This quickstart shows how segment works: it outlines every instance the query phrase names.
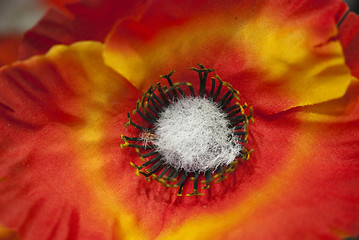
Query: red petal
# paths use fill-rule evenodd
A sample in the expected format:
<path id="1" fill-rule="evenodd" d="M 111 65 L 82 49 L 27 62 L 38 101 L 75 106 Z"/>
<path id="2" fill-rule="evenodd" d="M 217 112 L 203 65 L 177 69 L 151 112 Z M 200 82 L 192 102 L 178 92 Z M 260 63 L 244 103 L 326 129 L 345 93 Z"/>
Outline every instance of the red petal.
<path id="1" fill-rule="evenodd" d="M 10 229 L 4 228 L 4 227 L 0 225 L 0 240 L 19 240 L 19 238 L 15 231 L 14 231 Z"/>
<path id="2" fill-rule="evenodd" d="M 17 60 L 19 47 L 21 40 L 21 36 L 19 35 L 11 35 L 9 36 L 1 36 L 0 39 L 0 67 L 4 65 L 9 64 Z"/>
<path id="3" fill-rule="evenodd" d="M 72 15 L 70 11 L 66 8 L 66 4 L 67 5 L 80 2 L 83 0 L 41 0 L 43 1 L 45 5 L 50 6 L 54 6 L 59 9 L 59 10 L 65 14 L 70 16 Z"/>
<path id="4" fill-rule="evenodd" d="M 106 170 L 109 183 L 118 196 L 136 216 L 137 221 L 150 234 L 150 238 L 167 239 L 267 239 L 339 239 L 339 233 L 349 236 L 358 234 L 359 210 L 359 166 L 357 160 L 359 156 L 359 142 L 356 134 L 359 130 L 359 84 L 353 83 L 345 97 L 325 103 L 284 112 L 268 117 L 255 112 L 255 123 L 250 126 L 250 147 L 254 150 L 248 163 L 239 166 L 236 172 L 221 184 L 214 184 L 204 197 L 194 198 L 176 198 L 174 189 L 165 188 L 155 181 L 147 182 L 143 177 L 139 178 L 126 169 L 126 162 L 120 163 L 109 160 Z M 130 148 L 119 152 L 114 144 L 108 152 L 123 159 L 137 160 L 138 156 Z M 110 140 L 125 130 L 118 127 L 112 127 L 108 135 Z M 192 187 L 190 183 L 186 187 L 185 191 L 190 192 Z M 119 171 L 123 173 L 117 178 L 113 178 Z"/>
<path id="5" fill-rule="evenodd" d="M 243 98 L 257 109 L 269 113 L 279 112 L 293 107 L 309 105 L 340 97 L 344 94 L 350 82 L 350 72 L 345 64 L 340 43 L 335 40 L 338 20 L 347 7 L 342 1 L 318 1 L 314 4 L 310 1 L 294 1 L 289 4 L 285 1 L 267 1 L 259 2 L 247 1 L 239 4 L 235 1 L 229 1 L 224 4 L 213 1 L 207 1 L 200 7 L 188 2 L 184 4 L 173 1 L 164 3 L 154 1 L 140 20 L 120 21 L 106 42 L 105 57 L 106 63 L 125 77 L 135 86 L 140 89 L 146 89 L 149 85 L 158 81 L 158 76 L 175 70 L 181 73 L 173 78 L 177 81 L 186 81 L 192 76 L 184 73 L 185 69 L 194 65 L 198 62 L 208 67 L 213 67 L 224 80 L 230 83 L 242 94 Z"/>
<path id="6" fill-rule="evenodd" d="M 359 16 L 351 12 L 346 17 L 341 25 L 339 29 L 339 38 L 343 46 L 347 65 L 349 66 L 352 72 L 353 76 L 359 78 L 359 54 L 358 50 L 359 42 Z"/>
<path id="7" fill-rule="evenodd" d="M 0 185 L 0 218 L 3 225 L 17 230 L 23 239 L 65 239 L 69 238 L 90 239 L 119 239 L 124 238 L 170 239 L 229 238 L 259 239 L 283 237 L 305 239 L 326 238 L 335 239 L 337 233 L 357 234 L 359 192 L 358 143 L 359 113 L 358 84 L 354 82 L 344 98 L 308 107 L 298 108 L 268 116 L 255 111 L 255 123 L 250 126 L 249 148 L 255 149 L 249 161 L 243 164 L 224 182 L 213 185 L 203 198 L 177 198 L 174 193 L 175 189 L 165 188 L 156 182 L 149 182 L 136 176 L 129 162 L 138 160 L 137 154 L 130 149 L 120 150 L 120 134 L 131 135 L 132 128 L 125 129 L 126 114 L 134 107 L 139 92 L 103 64 L 100 45 L 92 43 L 81 43 L 68 48 L 57 47 L 44 57 L 37 57 L 1 70 L 1 89 L 8 90 L 0 95 L 1 109 L 1 152 Z M 192 190 L 189 183 L 185 189 L 186 193 Z"/>
<path id="8" fill-rule="evenodd" d="M 115 22 L 119 19 L 134 17 L 140 10 L 143 0 L 136 1 L 96 0 L 83 0 L 80 2 L 66 5 L 66 12 L 62 13 L 55 9 L 50 9 L 35 27 L 25 33 L 20 53 L 20 59 L 25 59 L 31 56 L 45 53 L 53 46 L 57 44 L 69 44 L 83 40 L 90 40 L 103 41 Z"/>
<path id="9" fill-rule="evenodd" d="M 120 134 L 131 133 L 131 129 L 123 129 L 126 115 L 132 108 L 139 93 L 115 73 L 105 67 L 102 61 L 101 46 L 93 50 L 73 46 L 69 48 L 58 47 L 46 56 L 37 58 L 5 68 L 1 72 L 0 88 L 8 90 L 0 93 L 0 127 L 2 132 L 0 144 L 0 171 L 0 221 L 7 226 L 18 230 L 23 239 L 72 239 L 121 239 L 130 238 L 187 239 L 212 238 L 255 239 L 280 238 L 299 239 L 338 238 L 336 234 L 340 232 L 353 235 L 358 233 L 359 170 L 358 166 L 359 146 L 357 135 L 359 116 L 358 84 L 354 82 L 343 98 L 307 107 L 301 107 L 268 116 L 256 110 L 254 123 L 250 129 L 250 146 L 255 150 L 249 162 L 240 167 L 229 179 L 213 187 L 203 198 L 175 198 L 173 189 L 164 188 L 156 182 L 147 183 L 144 178 L 137 178 L 128 163 L 137 159 L 137 155 L 127 149 L 120 151 Z M 265 99 L 257 105 L 260 109 Z M 252 91 L 257 97 L 261 92 Z M 186 186 L 187 192 L 192 186 Z"/>
<path id="10" fill-rule="evenodd" d="M 358 224 L 359 218 L 358 210 L 359 192 L 359 140 L 357 134 L 359 126 L 359 83 L 355 82 L 351 86 L 346 96 L 339 100 L 334 100 L 327 103 L 301 109 L 293 113 L 304 121 L 298 132 L 299 137 L 302 141 L 293 141 L 298 147 L 293 156 L 288 161 L 297 161 L 296 165 L 283 170 L 289 175 L 275 174 L 276 181 L 281 185 L 287 185 L 286 190 L 278 197 L 259 210 L 251 214 L 248 219 L 235 226 L 236 230 L 225 235 L 229 239 L 236 239 L 239 235 L 244 239 L 262 239 L 266 236 L 270 239 L 275 239 L 284 236 L 289 239 L 339 239 L 339 236 L 357 236 L 359 232 Z M 278 228 L 274 232 L 273 228 Z"/>
<path id="11" fill-rule="evenodd" d="M 96 144 L 101 144 L 102 128 L 94 129 L 108 115 L 114 115 L 114 106 L 127 113 L 131 107 L 128 101 L 134 102 L 139 94 L 132 86 L 104 65 L 101 54 L 102 46 L 97 43 L 80 43 L 67 48 L 59 46 L 50 51 L 46 56 L 37 57 L 2 69 L 0 73 L 0 88 L 4 90 L 0 94 L 0 127 L 1 131 L 0 146 L 0 220 L 2 224 L 17 231 L 22 239 L 112 239 L 125 230 L 119 224 L 126 222 L 123 216 L 125 211 L 109 214 L 108 204 L 109 199 L 100 184 L 95 185 L 86 178 L 84 173 L 90 173 L 92 181 L 101 174 L 100 165 L 94 164 L 91 156 L 100 156 L 93 153 Z M 120 124 L 126 120 L 120 117 L 115 120 Z M 120 205 L 116 205 L 115 211 L 119 212 Z M 96 173 L 88 168 L 98 169 Z"/>

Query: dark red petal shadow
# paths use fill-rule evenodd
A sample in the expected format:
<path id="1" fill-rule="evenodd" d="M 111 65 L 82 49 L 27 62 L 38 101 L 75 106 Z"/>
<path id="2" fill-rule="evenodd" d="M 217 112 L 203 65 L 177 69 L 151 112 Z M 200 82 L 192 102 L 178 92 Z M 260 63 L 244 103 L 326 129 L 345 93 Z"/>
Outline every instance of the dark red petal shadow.
<path id="1" fill-rule="evenodd" d="M 113 25 L 118 19 L 135 17 L 140 11 L 145 0 L 124 1 L 110 0 L 83 0 L 76 3 L 66 5 L 66 12 L 61 12 L 57 9 L 51 8 L 39 22 L 39 23 L 30 30 L 25 33 L 19 54 L 19 59 L 26 59 L 32 56 L 46 53 L 51 47 L 57 44 L 66 44 L 68 45 L 77 41 L 86 40 L 93 40 L 103 42 Z"/>
<path id="2" fill-rule="evenodd" d="M 342 23 L 339 28 L 339 38 L 343 46 L 346 62 L 352 72 L 353 76 L 359 78 L 359 16 L 352 12 L 350 12 L 346 17 Z"/>

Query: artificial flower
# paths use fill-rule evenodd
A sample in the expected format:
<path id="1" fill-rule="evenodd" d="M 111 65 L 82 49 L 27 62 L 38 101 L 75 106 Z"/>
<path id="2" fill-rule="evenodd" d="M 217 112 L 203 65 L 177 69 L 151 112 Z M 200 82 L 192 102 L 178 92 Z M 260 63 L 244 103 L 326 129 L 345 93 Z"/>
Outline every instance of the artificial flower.
<path id="1" fill-rule="evenodd" d="M 165 1 L 133 1 L 134 8 L 128 6 L 119 13 L 113 7 L 97 18 L 105 20 L 110 11 L 111 24 L 118 19 L 112 30 L 95 27 L 89 39 L 105 42 L 83 41 L 70 45 L 73 41 L 84 40 L 88 29 L 78 19 L 91 19 L 85 12 L 78 11 L 72 22 L 58 21 L 66 26 L 78 26 L 83 32 L 77 36 L 72 30 L 62 36 L 70 40 L 63 45 L 54 46 L 47 53 L 1 68 L 0 75 L 0 108 L 1 139 L 0 144 L 0 224 L 7 229 L 15 230 L 21 239 L 338 239 L 359 234 L 359 210 L 359 139 L 357 135 L 359 124 L 359 90 L 357 58 L 358 16 L 350 15 L 337 27 L 347 8 L 341 1 L 232 1 Z M 129 148 L 121 149 L 121 134 L 136 134 L 132 128 L 124 128 L 128 113 L 135 109 L 137 100 L 150 85 L 159 81 L 158 76 L 176 70 L 172 80 L 179 82 L 196 82 L 197 74 L 187 69 L 199 62 L 215 69 L 215 73 L 239 91 L 241 100 L 253 106 L 255 123 L 249 126 L 248 149 L 255 149 L 247 162 L 237 168 L 226 180 L 212 186 L 200 197 L 177 197 L 177 189 L 163 187 L 159 183 L 137 176 L 130 162 L 138 160 L 138 154 Z M 47 15 L 34 30 L 27 33 L 33 39 L 25 38 L 23 58 L 42 53 L 57 41 L 34 48 L 37 38 L 41 44 L 43 39 L 34 35 L 51 15 Z M 57 34 L 62 31 L 45 29 L 45 35 Z M 192 187 L 188 183 L 183 191 L 189 193 Z"/>

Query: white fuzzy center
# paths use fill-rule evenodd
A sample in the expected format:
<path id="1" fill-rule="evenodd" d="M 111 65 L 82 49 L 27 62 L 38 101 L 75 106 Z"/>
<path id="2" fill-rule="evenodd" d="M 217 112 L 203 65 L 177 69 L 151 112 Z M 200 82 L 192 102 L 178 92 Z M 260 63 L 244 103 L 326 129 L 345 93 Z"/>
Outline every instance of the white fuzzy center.
<path id="1" fill-rule="evenodd" d="M 242 145 L 238 143 L 228 120 L 225 113 L 220 110 L 214 103 L 206 99 L 200 98 L 184 98 L 168 106 L 162 114 L 155 126 L 155 132 L 156 138 L 153 142 L 157 147 L 158 152 L 162 155 L 168 164 L 178 169 L 182 169 L 188 172 L 213 170 L 219 166 L 225 164 L 230 164 L 241 151 Z"/>

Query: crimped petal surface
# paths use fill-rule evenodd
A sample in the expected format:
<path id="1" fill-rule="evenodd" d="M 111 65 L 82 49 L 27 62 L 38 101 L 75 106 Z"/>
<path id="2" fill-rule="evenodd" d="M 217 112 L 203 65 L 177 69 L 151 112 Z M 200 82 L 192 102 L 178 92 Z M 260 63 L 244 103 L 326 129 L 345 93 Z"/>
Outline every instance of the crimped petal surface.
<path id="1" fill-rule="evenodd" d="M 173 70 L 182 71 L 198 62 L 216 69 L 224 80 L 231 83 L 251 105 L 268 113 L 274 113 L 294 107 L 313 104 L 341 97 L 345 92 L 350 82 L 350 72 L 346 66 L 339 41 L 335 40 L 337 33 L 336 24 L 347 7 L 340 1 L 264 1 L 195 1 L 185 1 L 180 3 L 175 1 L 153 1 L 140 20 L 119 21 L 106 43 L 105 58 L 106 63 L 126 78 L 139 89 L 144 89 L 157 80 L 159 75 L 166 74 Z M 178 81 L 184 81 L 192 76 L 181 76 Z"/>

